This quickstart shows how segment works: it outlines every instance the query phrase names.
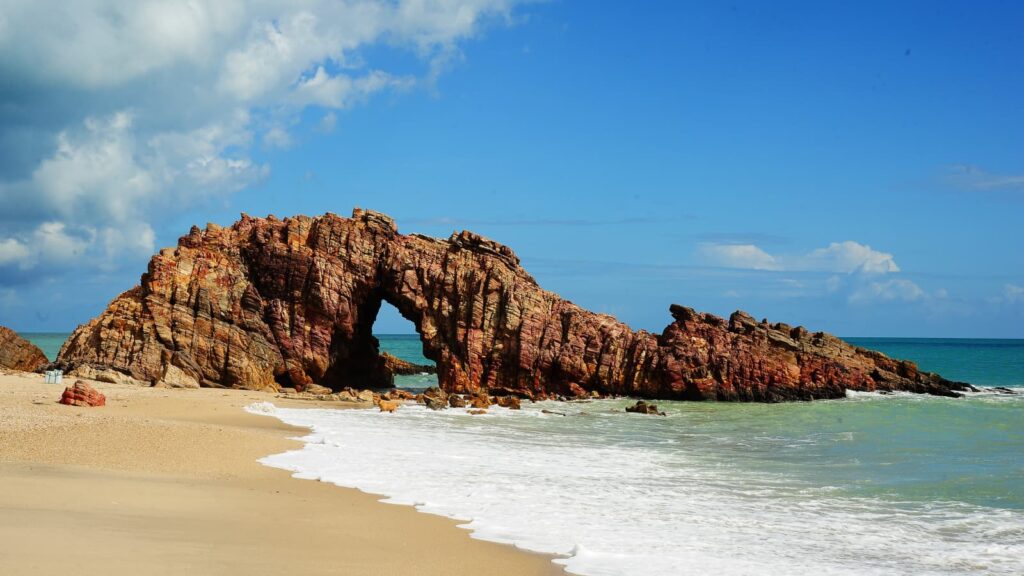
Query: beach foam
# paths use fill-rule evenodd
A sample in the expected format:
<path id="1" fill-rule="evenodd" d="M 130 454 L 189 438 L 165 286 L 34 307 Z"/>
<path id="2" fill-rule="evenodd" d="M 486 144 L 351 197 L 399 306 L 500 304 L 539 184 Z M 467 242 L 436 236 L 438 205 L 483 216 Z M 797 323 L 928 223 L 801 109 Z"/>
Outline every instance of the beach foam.
<path id="1" fill-rule="evenodd" d="M 794 454 L 813 459 L 855 442 L 862 432 L 856 428 L 796 434 L 749 426 L 751 415 L 774 414 L 771 407 L 714 407 L 668 403 L 668 419 L 623 414 L 620 401 L 600 401 L 586 404 L 531 404 L 519 412 L 493 408 L 486 416 L 470 416 L 462 410 L 431 411 L 411 404 L 390 415 L 373 410 L 283 409 L 254 405 L 252 412 L 275 415 L 286 423 L 313 428 L 303 449 L 263 458 L 263 463 L 295 472 L 296 477 L 320 480 L 387 496 L 386 502 L 416 506 L 419 510 L 462 520 L 475 537 L 565 557 L 556 561 L 577 575 L 762 574 L 1024 574 L 1024 515 L 1020 509 L 991 507 L 950 500 L 902 497 L 901 492 L 850 490 L 845 475 L 803 475 L 803 466 L 786 465 Z M 821 460 L 820 466 L 843 466 L 850 457 Z M 570 413 L 566 417 L 540 413 L 544 407 Z M 848 411 L 862 402 L 830 402 Z"/>

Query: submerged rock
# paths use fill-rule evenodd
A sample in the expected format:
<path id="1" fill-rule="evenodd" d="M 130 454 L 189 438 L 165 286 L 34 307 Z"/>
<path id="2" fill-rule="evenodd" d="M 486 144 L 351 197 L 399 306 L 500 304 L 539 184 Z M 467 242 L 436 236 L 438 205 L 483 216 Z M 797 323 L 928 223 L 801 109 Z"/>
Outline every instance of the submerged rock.
<path id="1" fill-rule="evenodd" d="M 482 393 L 477 393 L 470 396 L 468 402 L 470 406 L 476 409 L 480 409 L 485 410 L 491 406 L 492 404 L 490 397 L 487 393 L 480 392 Z"/>
<path id="2" fill-rule="evenodd" d="M 0 326 L 0 368 L 29 372 L 34 372 L 49 364 L 46 356 L 39 348 L 10 329 Z"/>
<path id="3" fill-rule="evenodd" d="M 631 413 L 638 413 L 642 414 L 666 416 L 665 412 L 659 412 L 657 405 L 653 404 L 649 404 L 642 400 L 638 400 L 634 405 L 625 407 L 625 411 Z"/>
<path id="4" fill-rule="evenodd" d="M 519 397 L 508 395 L 510 396 L 501 396 L 497 397 L 495 403 L 500 406 L 508 409 L 517 410 L 521 409 L 521 403 Z"/>
<path id="5" fill-rule="evenodd" d="M 434 410 L 441 410 L 447 407 L 449 400 L 449 395 L 444 391 L 436 387 L 432 387 L 423 392 L 424 403 L 427 408 Z"/>
<path id="6" fill-rule="evenodd" d="M 675 304 L 668 307 L 673 321 L 659 334 L 633 330 L 609 315 L 592 313 L 540 287 L 510 248 L 465 230 L 444 240 L 399 232 L 393 220 L 383 214 L 356 209 L 350 217 L 242 218 L 231 227 L 195 227 L 174 246 L 154 255 L 139 285 L 116 298 L 100 316 L 73 332 L 58 358 L 69 367 L 84 363 L 124 373 L 144 382 L 268 390 L 291 387 L 301 390 L 313 383 L 334 389 L 391 387 L 398 365 L 381 354 L 371 329 L 382 302 L 388 301 L 418 328 L 425 356 L 435 362 L 439 385 L 446 392 L 468 394 L 485 393 L 534 399 L 602 395 L 689 400 L 774 401 L 844 397 L 846 389 L 868 391 L 898 390 L 952 396 L 970 387 L 920 370 L 913 364 L 849 345 L 834 336 L 780 323 L 770 324 L 738 311 L 727 320 Z"/>

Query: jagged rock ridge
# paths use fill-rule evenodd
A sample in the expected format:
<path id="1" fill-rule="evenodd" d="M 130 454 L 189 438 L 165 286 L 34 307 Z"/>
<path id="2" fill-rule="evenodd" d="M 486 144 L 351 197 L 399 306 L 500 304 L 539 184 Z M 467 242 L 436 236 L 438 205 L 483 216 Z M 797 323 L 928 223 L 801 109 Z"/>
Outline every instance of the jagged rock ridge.
<path id="1" fill-rule="evenodd" d="M 400 235 L 394 222 L 383 214 L 356 209 L 351 217 L 242 218 L 231 227 L 194 227 L 177 245 L 153 257 L 140 285 L 117 297 L 99 317 L 77 329 L 61 350 L 58 362 L 66 368 L 86 364 L 99 369 L 113 369 L 153 383 L 261 389 L 323 385 L 334 389 L 388 385 L 392 379 L 370 330 L 383 300 L 389 302 L 414 324 L 421 337 L 424 355 L 436 363 L 440 386 L 449 392 L 507 394 L 528 397 L 583 396 L 592 392 L 665 399 L 767 401 L 840 397 L 847 390 L 904 390 L 949 395 L 967 387 L 918 370 L 915 364 L 854 347 L 830 335 L 758 321 L 739 311 L 727 320 L 673 304 L 673 320 L 660 335 L 634 330 L 610 316 L 592 313 L 539 287 L 510 248 L 464 230 L 443 241 L 418 234 Z"/>
<path id="2" fill-rule="evenodd" d="M 47 364 L 48 360 L 43 352 L 36 346 L 13 331 L 0 325 L 0 367 L 15 370 L 33 372 Z"/>

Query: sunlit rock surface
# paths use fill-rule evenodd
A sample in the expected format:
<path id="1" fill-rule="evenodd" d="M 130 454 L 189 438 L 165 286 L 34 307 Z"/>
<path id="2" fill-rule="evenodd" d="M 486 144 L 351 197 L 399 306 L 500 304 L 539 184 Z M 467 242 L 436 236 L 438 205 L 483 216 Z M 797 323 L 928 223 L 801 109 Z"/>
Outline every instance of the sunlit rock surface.
<path id="1" fill-rule="evenodd" d="M 283 219 L 243 217 L 231 227 L 193 228 L 177 245 L 153 257 L 140 285 L 117 297 L 99 317 L 77 329 L 62 349 L 57 363 L 70 367 L 81 364 L 120 371 L 137 379 L 170 386 L 215 386 L 263 390 L 291 387 L 301 390 L 314 383 L 335 389 L 389 386 L 395 365 L 381 356 L 371 330 L 382 301 L 388 302 L 415 325 L 423 344 L 423 354 L 436 363 L 440 387 L 449 392 L 542 397 L 582 397 L 595 393 L 692 400 L 775 401 L 841 397 L 847 390 L 897 390 L 948 395 L 968 387 L 919 370 L 911 363 L 854 347 L 830 335 L 757 320 L 740 311 L 725 319 L 672 304 L 672 321 L 660 335 L 634 330 L 612 317 L 587 311 L 540 287 L 510 248 L 464 230 L 445 240 L 399 233 L 393 220 L 382 214 L 356 209 L 350 219 L 332 215 Z"/>

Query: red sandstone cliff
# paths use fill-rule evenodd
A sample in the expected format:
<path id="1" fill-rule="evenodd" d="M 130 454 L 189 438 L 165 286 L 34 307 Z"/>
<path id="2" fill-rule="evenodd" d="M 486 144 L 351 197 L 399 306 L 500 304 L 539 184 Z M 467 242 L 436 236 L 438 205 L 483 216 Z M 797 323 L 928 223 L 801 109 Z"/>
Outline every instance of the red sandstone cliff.
<path id="1" fill-rule="evenodd" d="M 383 300 L 393 304 L 421 335 L 424 355 L 436 362 L 441 387 L 463 393 L 479 390 L 530 397 L 581 396 L 591 391 L 653 398 L 767 401 L 840 397 L 847 390 L 904 390 L 950 395 L 966 386 L 917 370 L 915 365 L 851 346 L 830 335 L 758 321 L 739 311 L 728 320 L 675 305 L 670 308 L 674 321 L 659 335 L 634 330 L 610 316 L 591 313 L 539 287 L 510 248 L 465 231 L 442 240 L 419 235 L 402 235 L 388 216 L 356 209 L 350 219 L 334 216 L 256 219 L 246 216 L 229 228 L 194 228 L 173 247 L 153 257 L 140 285 L 116 298 L 101 316 L 78 328 L 62 349 L 58 361 L 66 366 L 85 364 L 117 370 L 142 380 L 171 385 L 272 389 L 286 385 L 301 388 L 313 382 L 334 388 L 388 385 L 388 363 L 381 360 L 371 328 Z"/>
<path id="2" fill-rule="evenodd" d="M 0 367 L 15 370 L 30 372 L 35 371 L 48 363 L 48 359 L 38 347 L 26 340 L 10 329 L 0 326 Z"/>

